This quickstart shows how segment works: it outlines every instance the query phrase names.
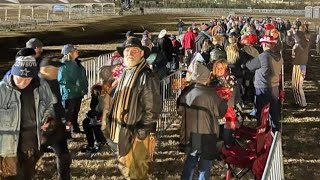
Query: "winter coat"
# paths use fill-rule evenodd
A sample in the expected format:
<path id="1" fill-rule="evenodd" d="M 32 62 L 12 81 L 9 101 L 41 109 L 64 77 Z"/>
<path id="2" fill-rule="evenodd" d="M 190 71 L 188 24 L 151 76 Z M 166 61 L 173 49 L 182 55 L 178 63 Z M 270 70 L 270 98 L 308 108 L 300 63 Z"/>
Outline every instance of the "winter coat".
<path id="1" fill-rule="evenodd" d="M 292 49 L 292 64 L 295 65 L 306 65 L 308 61 L 309 57 L 309 44 L 305 47 L 304 48 L 300 45 L 299 44 L 295 44 Z"/>
<path id="2" fill-rule="evenodd" d="M 88 91 L 88 83 L 86 75 L 85 69 L 81 64 L 81 63 L 76 61 L 70 60 L 66 60 L 64 61 L 65 65 L 59 68 L 58 79 L 60 87 L 60 92 L 62 96 L 63 101 L 71 99 L 83 97 Z"/>
<path id="3" fill-rule="evenodd" d="M 179 21 L 177 24 L 177 28 L 183 28 L 185 24 L 184 23 L 183 21 Z"/>
<path id="4" fill-rule="evenodd" d="M 296 42 L 292 49 L 292 61 L 293 65 L 306 65 L 308 61 L 309 57 L 309 50 L 310 44 L 309 46 L 309 41 L 306 40 L 303 33 L 299 32 L 297 32 L 294 36 L 296 40 Z"/>
<path id="5" fill-rule="evenodd" d="M 283 48 L 283 43 L 280 36 L 279 37 L 276 41 L 277 41 L 273 49 L 276 51 L 281 52 L 282 54 Z"/>
<path id="6" fill-rule="evenodd" d="M 138 136 L 139 139 L 145 139 L 151 131 L 153 133 L 154 126 L 157 121 L 162 110 L 162 101 L 160 93 L 160 82 L 158 78 L 150 69 L 145 67 L 139 74 L 135 83 L 132 88 L 129 106 L 127 110 L 123 110 L 122 115 L 123 119 L 110 119 L 109 122 L 111 122 L 111 127 L 120 128 L 118 145 L 119 147 L 119 155 L 122 156 L 126 155 L 132 147 L 134 140 L 134 138 Z M 123 84 L 118 84 L 114 97 L 117 97 L 117 93 L 123 91 L 128 88 L 128 84 L 129 78 L 131 73 L 134 73 L 133 69 L 126 71 L 122 76 Z M 114 112 L 113 105 L 112 106 L 111 113 Z M 111 118 L 112 114 L 108 117 Z"/>
<path id="7" fill-rule="evenodd" d="M 251 71 L 255 71 L 255 73 L 254 84 L 255 88 L 267 88 L 279 86 L 279 76 L 281 72 L 281 68 L 283 63 L 283 59 L 282 59 L 280 54 L 281 53 L 270 50 L 266 50 L 261 54 L 257 57 L 251 60 L 246 63 L 246 67 Z"/>
<path id="8" fill-rule="evenodd" d="M 182 46 L 186 49 L 192 49 L 194 50 L 196 46 L 196 42 L 197 34 L 195 33 L 192 32 L 194 31 L 187 31 L 184 36 L 182 40 Z"/>
<path id="9" fill-rule="evenodd" d="M 228 66 L 230 69 L 232 74 L 237 78 L 243 78 L 244 74 L 243 69 L 241 67 L 246 61 L 245 56 L 243 51 L 239 50 L 239 54 L 240 56 L 238 60 L 233 64 L 228 64 Z"/>
<path id="10" fill-rule="evenodd" d="M 17 152 L 19 141 L 20 132 L 21 114 L 21 110 L 20 91 L 16 90 L 13 86 L 11 82 L 13 76 L 9 76 L 8 78 L 0 82 L 0 118 L 1 116 L 0 125 L 0 157 L 13 157 L 17 156 Z M 35 101 L 35 108 L 37 127 L 37 136 L 38 146 L 39 150 L 41 141 L 40 139 L 41 127 L 45 120 L 46 120 L 50 117 L 54 117 L 53 102 L 53 96 L 49 86 L 44 80 L 40 79 L 40 85 L 33 90 Z"/>
<path id="11" fill-rule="evenodd" d="M 172 61 L 173 59 L 173 54 L 172 56 L 173 50 L 173 46 L 171 41 L 168 37 L 167 35 L 165 36 L 164 37 L 157 40 L 157 46 L 160 51 L 164 53 L 168 61 Z"/>
<path id="12" fill-rule="evenodd" d="M 210 39 L 211 38 L 209 34 L 205 31 L 201 31 L 198 35 L 195 41 L 196 43 L 196 52 L 201 52 L 202 46 L 204 42 L 206 39 Z"/>
<path id="13" fill-rule="evenodd" d="M 237 84 L 235 76 L 229 73 L 229 72 L 224 75 L 225 76 L 215 77 L 211 77 L 210 80 L 209 86 L 214 88 L 218 95 L 223 99 L 227 101 L 228 101 L 228 105 L 229 107 L 233 107 L 235 104 L 235 89 L 237 86 Z"/>
<path id="14" fill-rule="evenodd" d="M 254 46 L 250 45 L 249 46 L 245 46 L 242 48 L 241 49 L 243 55 L 243 59 L 245 60 L 244 64 L 245 63 L 259 56 L 259 52 L 258 51 Z M 244 80 L 253 81 L 254 73 L 255 72 L 245 71 L 244 72 Z"/>
<path id="15" fill-rule="evenodd" d="M 208 160 L 212 160 L 216 157 L 217 151 L 216 145 L 219 134 L 219 125 L 218 118 L 222 118 L 225 114 L 227 109 L 227 105 L 226 101 L 222 100 L 212 88 L 199 84 L 192 84 L 184 89 L 179 97 L 177 101 L 177 110 L 178 114 L 182 116 L 182 121 L 180 135 L 180 143 L 186 147 L 186 152 L 188 153 L 195 152 L 201 154 L 201 157 Z"/>
<path id="16" fill-rule="evenodd" d="M 153 48 L 148 58 L 146 59 L 149 65 L 153 65 L 152 66 L 153 71 L 157 74 L 160 79 L 164 78 L 167 74 L 167 69 L 166 65 L 168 61 L 165 55 L 160 51 L 154 48 Z"/>

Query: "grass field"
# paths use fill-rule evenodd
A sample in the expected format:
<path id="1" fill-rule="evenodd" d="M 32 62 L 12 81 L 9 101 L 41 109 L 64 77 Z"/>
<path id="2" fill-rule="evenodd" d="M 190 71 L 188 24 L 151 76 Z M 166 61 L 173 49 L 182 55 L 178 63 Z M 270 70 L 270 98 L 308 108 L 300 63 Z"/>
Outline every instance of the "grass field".
<path id="1" fill-rule="evenodd" d="M 37 30 L 30 32 L 0 32 L 0 45 L 9 52 L 0 57 L 1 62 L 0 67 L 1 73 L 5 71 L 10 65 L 13 59 L 17 47 L 23 47 L 26 40 L 32 37 L 37 37 L 42 40 L 46 46 L 46 54 L 54 54 L 59 56 L 59 50 L 63 44 L 71 43 L 75 44 L 79 44 L 82 51 L 81 56 L 86 58 L 95 57 L 102 53 L 114 50 L 116 46 L 124 40 L 124 33 L 129 30 L 140 33 L 146 29 L 157 34 L 161 29 L 166 28 L 171 33 L 176 33 L 175 24 L 180 17 L 188 24 L 195 22 L 206 22 L 211 18 L 206 16 L 197 17 L 170 15 L 151 15 L 147 16 L 129 16 L 108 18 L 104 17 L 82 21 L 75 21 L 67 24 L 63 23 L 59 23 L 52 26 L 40 26 Z M 290 52 L 289 50 L 284 53 L 285 69 L 286 100 L 284 106 L 283 137 L 284 160 L 285 174 L 286 179 L 298 180 L 301 179 L 308 180 L 319 179 L 320 173 L 320 162 L 319 158 L 320 148 L 320 118 L 319 113 L 320 97 L 320 75 L 319 66 L 320 58 L 311 58 L 307 68 L 307 75 L 305 83 L 305 90 L 308 107 L 303 110 L 294 108 L 291 104 L 293 100 L 291 89 L 291 73 Z M 73 179 L 122 179 L 118 170 L 117 170 L 115 157 L 106 149 L 99 153 L 92 159 L 86 155 L 79 152 L 80 147 L 84 145 L 85 140 L 83 135 L 78 135 L 73 142 L 69 143 L 69 147 L 72 155 L 73 161 L 71 166 Z M 178 125 L 173 125 L 164 136 L 161 142 L 161 146 L 155 156 L 155 161 L 151 163 L 152 174 L 150 179 L 169 180 L 179 179 L 182 170 L 184 158 L 184 154 L 178 152 L 177 148 L 178 140 Z M 37 179 L 54 179 L 56 174 L 54 154 L 47 154 L 41 161 L 42 167 L 37 176 Z M 222 167 L 215 163 L 212 172 L 212 179 L 216 180 L 223 179 L 220 175 L 224 172 Z M 83 106 L 79 120 L 83 120 L 83 113 L 87 111 L 87 105 L 86 102 Z"/>

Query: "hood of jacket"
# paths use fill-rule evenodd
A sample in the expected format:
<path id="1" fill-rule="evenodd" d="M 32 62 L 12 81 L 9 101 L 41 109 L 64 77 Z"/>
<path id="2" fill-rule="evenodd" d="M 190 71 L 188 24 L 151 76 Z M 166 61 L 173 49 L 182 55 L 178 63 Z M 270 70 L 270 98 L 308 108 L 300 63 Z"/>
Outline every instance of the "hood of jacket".
<path id="1" fill-rule="evenodd" d="M 268 50 L 265 51 L 266 55 L 270 55 L 274 60 L 278 62 L 281 61 L 281 54 L 278 52 L 272 49 Z"/>

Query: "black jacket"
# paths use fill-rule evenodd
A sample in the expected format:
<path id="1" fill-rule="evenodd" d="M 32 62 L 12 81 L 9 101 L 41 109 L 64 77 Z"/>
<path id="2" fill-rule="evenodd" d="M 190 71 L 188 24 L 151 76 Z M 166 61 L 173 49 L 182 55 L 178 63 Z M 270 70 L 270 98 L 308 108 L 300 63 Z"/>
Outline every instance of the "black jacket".
<path id="1" fill-rule="evenodd" d="M 61 121 L 65 119 L 65 111 L 62 105 L 62 98 L 60 92 L 59 82 L 56 80 L 47 80 L 47 82 L 49 85 L 53 95 L 53 97 L 55 101 L 53 106 L 54 108 L 56 119 L 61 120 Z"/>
<path id="2" fill-rule="evenodd" d="M 157 46 L 160 51 L 164 53 L 168 61 L 172 61 L 173 59 L 172 52 L 173 54 L 173 46 L 171 41 L 167 35 L 165 36 L 164 37 L 157 40 Z"/>

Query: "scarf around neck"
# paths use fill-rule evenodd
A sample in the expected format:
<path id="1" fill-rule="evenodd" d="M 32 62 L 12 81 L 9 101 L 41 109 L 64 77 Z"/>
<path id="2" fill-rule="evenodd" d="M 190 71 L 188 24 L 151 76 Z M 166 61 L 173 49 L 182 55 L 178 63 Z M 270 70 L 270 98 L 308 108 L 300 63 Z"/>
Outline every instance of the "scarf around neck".
<path id="1" fill-rule="evenodd" d="M 148 65 L 145 59 L 143 58 L 141 62 L 135 66 L 133 67 L 129 67 L 125 69 L 115 92 L 111 110 L 112 114 L 111 115 L 112 123 L 113 121 L 111 128 L 111 136 L 113 139 L 116 135 L 116 128 L 119 124 L 124 125 L 128 122 L 128 115 L 130 107 L 131 98 L 133 94 L 133 90 L 135 86 L 138 79 L 140 73 L 144 68 L 148 66 Z"/>

